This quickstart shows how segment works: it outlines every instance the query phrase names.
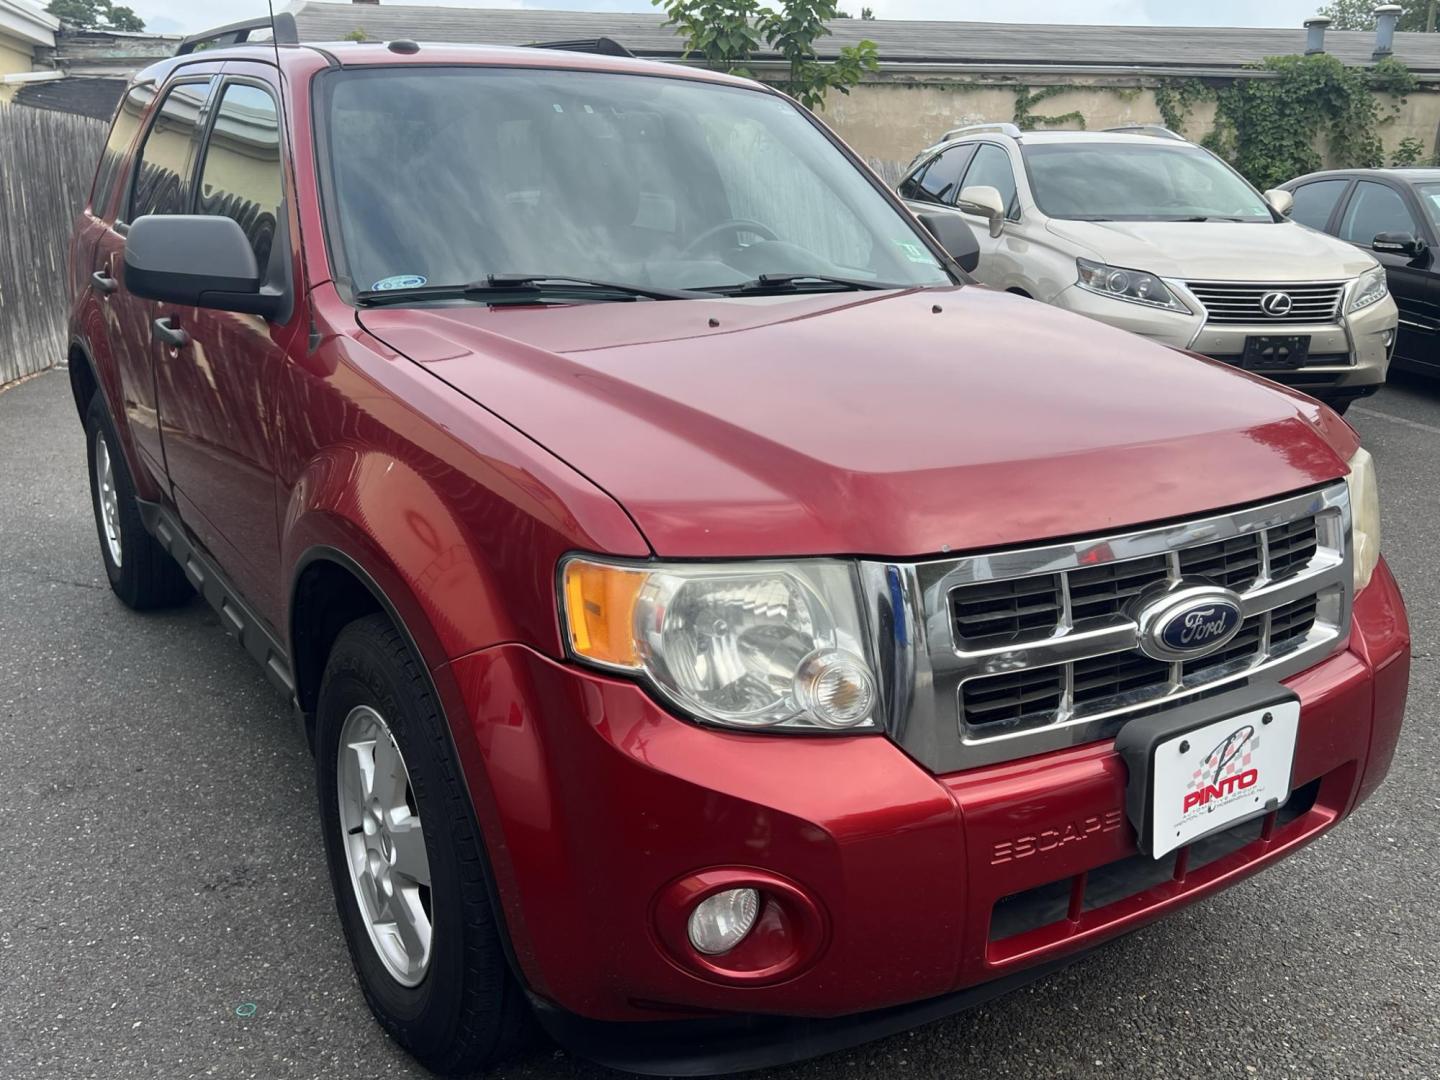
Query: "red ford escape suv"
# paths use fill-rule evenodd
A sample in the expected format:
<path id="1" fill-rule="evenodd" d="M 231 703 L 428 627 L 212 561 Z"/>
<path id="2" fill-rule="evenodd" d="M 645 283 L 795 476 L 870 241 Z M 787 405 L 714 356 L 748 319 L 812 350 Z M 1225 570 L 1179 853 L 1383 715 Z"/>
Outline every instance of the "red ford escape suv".
<path id="1" fill-rule="evenodd" d="M 611 55 L 394 43 L 256 46 L 243 26 L 144 70 L 127 89 L 74 241 L 70 376 L 86 429 L 101 554 L 115 593 L 137 610 L 204 597 L 295 707 L 316 757 L 320 814 L 339 915 L 366 998 L 388 1033 L 435 1070 L 470 1070 L 507 1052 L 531 1015 L 576 1051 L 636 1072 L 726 1072 L 848 1045 L 972 1005 L 1271 864 L 1329 829 L 1374 791 L 1390 766 L 1405 700 L 1410 650 L 1404 609 L 1378 547 L 1375 473 L 1353 430 L 1312 399 L 1059 310 L 968 284 L 977 245 L 962 221 L 918 221 L 822 124 L 777 92 L 743 80 Z"/>

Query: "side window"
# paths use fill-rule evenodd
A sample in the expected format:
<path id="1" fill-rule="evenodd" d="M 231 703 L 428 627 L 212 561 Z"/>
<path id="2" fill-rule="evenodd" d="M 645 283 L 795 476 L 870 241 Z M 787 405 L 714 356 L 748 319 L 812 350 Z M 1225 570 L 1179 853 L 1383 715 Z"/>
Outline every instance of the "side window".
<path id="1" fill-rule="evenodd" d="M 224 88 L 208 140 L 200 172 L 198 213 L 230 217 L 239 223 L 249 239 L 262 272 L 268 264 L 283 197 L 279 125 L 276 102 L 269 92 L 252 85 L 230 83 Z"/>
<path id="2" fill-rule="evenodd" d="M 1371 246 L 1376 235 L 1383 232 L 1397 232 L 1420 233 L 1417 224 L 1399 193 L 1387 186 L 1363 180 L 1357 186 L 1342 220 L 1339 234 L 1342 239 L 1364 246 Z"/>
<path id="3" fill-rule="evenodd" d="M 1018 195 L 1013 169 L 1006 151 L 994 143 L 981 144 L 964 179 L 962 187 L 981 186 L 992 186 L 998 191 L 1007 210 L 1007 218 L 1018 219 Z"/>
<path id="4" fill-rule="evenodd" d="M 189 184 L 191 155 L 201 112 L 209 95 L 209 82 L 177 84 L 167 94 L 145 138 L 132 187 L 128 213 L 123 220 L 131 221 L 146 214 L 178 214 L 187 212 L 190 202 Z"/>
<path id="5" fill-rule="evenodd" d="M 1323 231 L 1328 223 L 1336 204 L 1349 184 L 1348 179 L 1332 179 L 1305 184 L 1293 190 L 1294 205 L 1290 218 L 1302 224 Z"/>
<path id="6" fill-rule="evenodd" d="M 974 150 L 974 145 L 963 145 L 947 149 L 903 185 L 900 193 L 904 198 L 948 204 L 952 203 L 959 189 L 959 180 Z"/>
<path id="7" fill-rule="evenodd" d="M 124 174 L 124 165 L 132 142 L 140 127 L 142 117 L 156 95 L 154 84 L 147 83 L 129 88 L 116 114 L 98 166 L 91 195 L 92 211 L 99 217 L 107 217 L 114 200 L 114 196 Z"/>

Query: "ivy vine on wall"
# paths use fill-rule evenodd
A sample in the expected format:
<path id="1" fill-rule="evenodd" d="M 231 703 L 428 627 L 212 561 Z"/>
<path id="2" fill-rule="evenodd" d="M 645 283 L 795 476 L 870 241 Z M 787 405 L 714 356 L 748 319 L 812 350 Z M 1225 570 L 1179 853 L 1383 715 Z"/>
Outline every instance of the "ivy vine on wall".
<path id="1" fill-rule="evenodd" d="M 1190 114 L 1198 102 L 1212 99 L 1216 96 L 1213 90 L 1199 79 L 1191 78 L 1182 80 L 1165 80 L 1153 90 L 1153 96 L 1164 125 L 1171 130 L 1184 135 Z"/>
<path id="2" fill-rule="evenodd" d="M 1021 129 L 1033 129 L 1039 127 L 1056 127 L 1075 123 L 1083 130 L 1086 126 L 1085 117 L 1077 110 L 1055 115 L 1042 115 L 1032 112 L 1033 106 L 1064 93 L 1073 88 L 1062 85 L 1046 86 L 1032 92 L 1030 86 L 1014 86 L 1014 108 L 1012 120 Z"/>
<path id="3" fill-rule="evenodd" d="M 1388 57 L 1371 68 L 1347 67 L 1331 55 L 1269 57 L 1260 65 L 1272 78 L 1237 80 L 1216 93 L 1216 125 L 1202 143 L 1224 157 L 1261 190 L 1322 167 L 1324 161 L 1318 147 L 1322 137 L 1329 161 L 1339 167 L 1377 167 L 1385 164 L 1380 128 L 1393 120 L 1419 82 L 1402 63 Z M 1376 95 L 1391 99 L 1384 111 Z"/>
<path id="4" fill-rule="evenodd" d="M 1427 161 L 1422 140 L 1412 137 L 1401 139 L 1386 162 L 1381 137 L 1383 127 L 1393 122 L 1409 96 L 1419 88 L 1418 79 L 1401 62 L 1389 57 L 1370 67 L 1347 67 L 1330 54 L 1271 57 L 1255 66 L 1268 77 L 1236 80 L 1165 79 L 1150 90 L 1165 127 L 1192 138 L 1187 128 L 1197 105 L 1211 101 L 1216 105 L 1215 127 L 1200 140 L 1262 189 L 1330 164 L 1336 168 L 1415 165 Z M 1023 129 L 1071 125 L 1085 129 L 1086 117 L 1077 110 L 1051 116 L 1038 113 L 1035 107 L 1068 91 L 1103 92 L 1129 101 L 1144 91 L 1139 87 L 1060 85 L 1038 87 L 1014 84 L 1013 122 Z M 966 94 L 995 88 L 985 83 L 911 83 Z M 1433 160 L 1440 164 L 1439 147 Z"/>

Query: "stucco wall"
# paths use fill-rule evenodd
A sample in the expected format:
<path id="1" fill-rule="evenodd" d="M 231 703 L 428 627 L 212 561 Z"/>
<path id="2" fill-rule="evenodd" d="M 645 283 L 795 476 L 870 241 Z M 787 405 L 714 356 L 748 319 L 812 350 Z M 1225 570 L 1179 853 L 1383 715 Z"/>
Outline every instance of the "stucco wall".
<path id="1" fill-rule="evenodd" d="M 33 64 L 33 53 L 30 44 L 0 33 L 0 76 L 31 71 Z"/>
<path id="2" fill-rule="evenodd" d="M 932 143 L 947 130 L 964 124 L 1012 120 L 1015 112 L 1017 85 L 1013 80 L 961 82 L 956 81 L 888 80 L 863 83 L 846 95 L 832 94 L 821 116 L 864 157 L 884 162 L 908 163 L 917 151 Z M 1078 110 L 1090 130 L 1127 124 L 1163 122 L 1151 87 L 1136 85 L 1135 79 L 1102 83 L 1092 78 L 1031 106 L 1032 114 L 1051 117 Z M 1407 135 L 1423 142 L 1426 160 L 1434 153 L 1440 114 L 1440 88 L 1418 91 L 1406 100 L 1397 119 L 1380 127 L 1387 154 Z M 1183 134 L 1196 142 L 1212 129 L 1216 110 L 1213 100 L 1194 104 Z M 1393 101 L 1381 98 L 1381 116 L 1388 115 Z M 1019 88 L 1036 92 L 1038 84 Z"/>

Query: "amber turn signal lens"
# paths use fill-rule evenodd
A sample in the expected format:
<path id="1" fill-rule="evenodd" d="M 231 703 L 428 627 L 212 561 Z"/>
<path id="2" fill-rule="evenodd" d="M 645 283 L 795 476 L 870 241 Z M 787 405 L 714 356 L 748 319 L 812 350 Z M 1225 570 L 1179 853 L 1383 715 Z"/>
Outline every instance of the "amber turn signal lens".
<path id="1" fill-rule="evenodd" d="M 643 571 L 599 564 L 577 559 L 566 563 L 563 573 L 563 587 L 570 644 L 576 654 L 597 663 L 626 668 L 637 668 L 641 664 L 635 647 L 633 621 L 636 600 L 649 575 Z"/>

